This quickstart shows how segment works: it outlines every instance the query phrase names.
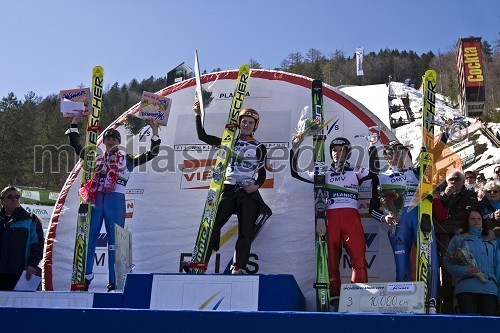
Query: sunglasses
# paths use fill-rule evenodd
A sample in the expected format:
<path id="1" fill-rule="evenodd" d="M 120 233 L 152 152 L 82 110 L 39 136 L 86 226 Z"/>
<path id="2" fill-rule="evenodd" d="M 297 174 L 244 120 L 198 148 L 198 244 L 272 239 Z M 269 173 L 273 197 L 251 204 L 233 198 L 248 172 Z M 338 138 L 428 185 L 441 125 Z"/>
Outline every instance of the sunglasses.
<path id="1" fill-rule="evenodd" d="M 492 194 L 496 194 L 500 192 L 497 190 L 488 190 L 485 192 Z"/>
<path id="2" fill-rule="evenodd" d="M 20 199 L 20 195 L 16 194 L 18 195 L 9 195 L 1 197 L 1 199 L 10 199 L 8 200 L 18 199 L 16 200 Z"/>

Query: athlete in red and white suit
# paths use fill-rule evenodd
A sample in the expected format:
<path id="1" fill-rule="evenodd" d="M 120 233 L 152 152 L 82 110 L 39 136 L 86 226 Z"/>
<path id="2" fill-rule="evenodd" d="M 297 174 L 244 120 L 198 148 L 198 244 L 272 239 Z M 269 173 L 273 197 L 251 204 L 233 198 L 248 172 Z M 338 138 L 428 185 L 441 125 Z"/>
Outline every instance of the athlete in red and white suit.
<path id="1" fill-rule="evenodd" d="M 327 207 L 327 222 L 328 263 L 330 282 L 330 297 L 339 296 L 341 283 L 339 264 L 341 253 L 341 242 L 343 242 L 351 261 L 352 270 L 351 283 L 368 283 L 367 267 L 365 257 L 366 249 L 365 237 L 358 209 L 358 201 L 359 185 L 368 172 L 352 169 L 346 161 L 350 152 L 350 142 L 344 138 L 335 138 L 330 145 L 332 164 L 326 172 L 325 179 L 325 185 L 328 192 Z M 290 160 L 292 177 L 306 182 L 313 183 L 313 172 L 297 172 L 297 155 L 292 148 Z"/>

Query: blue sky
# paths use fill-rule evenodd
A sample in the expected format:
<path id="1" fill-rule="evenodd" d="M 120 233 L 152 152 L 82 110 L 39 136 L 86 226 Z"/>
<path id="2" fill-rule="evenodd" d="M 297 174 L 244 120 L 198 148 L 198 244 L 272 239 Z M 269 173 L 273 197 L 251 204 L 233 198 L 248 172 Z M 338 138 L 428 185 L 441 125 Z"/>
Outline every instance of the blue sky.
<path id="1" fill-rule="evenodd" d="M 446 51 L 461 37 L 479 36 L 493 44 L 499 38 L 500 2 L 496 0 L 423 0 L 417 1 L 395 0 L 255 0 L 249 1 L 231 0 L 145 0 L 137 1 L 87 0 L 83 1 L 65 0 L 17 0 L 0 2 L 0 98 L 13 91 L 20 100 L 30 90 L 42 97 L 89 83 L 91 70 L 94 65 L 102 65 L 105 70 L 105 85 L 129 83 L 132 78 L 141 79 L 165 76 L 168 71 L 184 61 L 192 67 L 194 60 L 194 50 L 198 50 L 201 70 L 233 69 L 253 58 L 265 68 L 274 69 L 292 52 L 300 52 L 304 55 L 312 47 L 328 56 L 339 48 L 349 55 L 354 54 L 356 47 L 365 47 L 365 53 L 386 48 L 402 50 L 412 50 L 418 53 Z"/>

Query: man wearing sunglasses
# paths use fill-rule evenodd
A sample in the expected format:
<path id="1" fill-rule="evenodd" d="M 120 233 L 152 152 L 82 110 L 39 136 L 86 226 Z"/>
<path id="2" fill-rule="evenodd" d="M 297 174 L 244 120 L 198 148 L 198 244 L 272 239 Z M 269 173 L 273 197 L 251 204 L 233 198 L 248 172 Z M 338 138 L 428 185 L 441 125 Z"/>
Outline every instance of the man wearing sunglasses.
<path id="1" fill-rule="evenodd" d="M 493 176 L 493 180 L 500 181 L 500 165 L 497 165 L 494 170 Z"/>
<path id="2" fill-rule="evenodd" d="M 477 196 L 476 192 L 467 189 L 465 185 L 465 175 L 459 170 L 454 170 L 447 176 L 446 180 L 447 184 L 446 187 L 439 198 L 433 198 L 433 211 L 435 219 L 439 222 L 454 221 L 462 221 L 466 215 L 466 208 L 470 206 L 470 209 L 477 210 L 478 204 Z"/>
<path id="3" fill-rule="evenodd" d="M 0 191 L 0 202 L 2 206 L 0 213 L 0 290 L 13 290 L 16 284 L 24 270 L 26 271 L 26 278 L 30 279 L 33 274 L 40 275 L 38 265 L 42 258 L 43 254 L 44 239 L 42 226 L 40 221 L 36 215 L 28 213 L 20 204 L 20 192 L 15 186 L 9 186 Z"/>

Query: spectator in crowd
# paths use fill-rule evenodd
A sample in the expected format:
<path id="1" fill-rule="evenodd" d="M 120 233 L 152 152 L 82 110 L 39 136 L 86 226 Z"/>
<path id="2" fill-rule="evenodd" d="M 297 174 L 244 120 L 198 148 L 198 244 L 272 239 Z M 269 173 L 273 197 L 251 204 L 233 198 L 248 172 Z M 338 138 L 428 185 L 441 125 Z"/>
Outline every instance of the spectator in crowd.
<path id="1" fill-rule="evenodd" d="M 467 207 L 477 210 L 478 205 L 477 196 L 475 192 L 467 189 L 465 186 L 465 175 L 459 170 L 453 170 L 447 177 L 447 186 L 441 194 L 439 198 L 433 198 L 433 212 L 437 221 L 439 222 L 463 220 L 465 216 L 465 211 Z"/>
<path id="2" fill-rule="evenodd" d="M 466 171 L 465 174 L 465 187 L 469 190 L 475 191 L 476 183 L 476 174 L 472 171 Z"/>
<path id="3" fill-rule="evenodd" d="M 482 200 L 486 195 L 486 192 L 484 188 L 484 185 L 480 186 L 476 186 L 476 193 L 478 202 Z"/>
<path id="4" fill-rule="evenodd" d="M 460 313 L 465 314 L 478 314 L 486 316 L 494 316 L 496 312 L 498 300 L 500 280 L 500 251 L 493 232 L 489 231 L 479 211 L 467 209 L 459 234 L 455 235 L 450 243 L 444 258 L 444 267 L 453 277 L 455 281 L 455 289 L 454 293 L 458 303 Z M 464 260 L 464 254 L 470 254 L 473 260 Z"/>
<path id="5" fill-rule="evenodd" d="M 484 174 L 485 173 L 477 173 L 476 181 L 476 185 L 484 185 L 486 182 L 486 178 Z"/>
<path id="6" fill-rule="evenodd" d="M 500 165 L 498 165 L 494 168 L 493 179 L 493 180 L 497 180 L 500 181 Z"/>
<path id="7" fill-rule="evenodd" d="M 488 220 L 500 222 L 500 181 L 496 180 L 492 180 L 487 182 L 484 188 L 486 195 L 480 202 L 480 211 L 484 220 L 488 221 Z"/>
<path id="8" fill-rule="evenodd" d="M 9 186 L 0 191 L 0 200 L 2 207 L 0 211 L 0 290 L 13 290 L 17 283 L 23 272 L 26 271 L 26 279 L 31 279 L 32 275 L 40 275 L 40 269 L 37 267 L 43 256 L 44 239 L 42 225 L 38 217 L 34 214 L 28 213 L 20 204 L 20 190 L 13 186 Z"/>

